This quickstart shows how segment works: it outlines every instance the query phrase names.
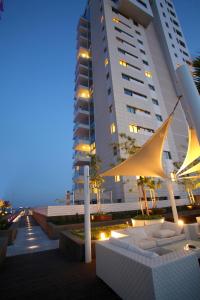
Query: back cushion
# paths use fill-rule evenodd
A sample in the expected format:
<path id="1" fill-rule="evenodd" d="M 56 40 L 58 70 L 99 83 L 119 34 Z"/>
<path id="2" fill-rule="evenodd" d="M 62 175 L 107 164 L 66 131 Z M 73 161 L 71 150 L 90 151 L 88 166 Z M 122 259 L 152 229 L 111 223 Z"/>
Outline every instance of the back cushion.
<path id="1" fill-rule="evenodd" d="M 147 235 L 149 238 L 152 237 L 153 237 L 154 233 L 160 230 L 161 228 L 161 223 L 156 223 L 158 224 L 149 225 L 145 226 L 145 231 Z"/>
<path id="2" fill-rule="evenodd" d="M 132 236 L 137 237 L 140 239 L 146 239 L 147 237 L 147 233 L 146 235 L 145 228 L 143 227 L 138 227 L 134 228 L 127 228 L 127 232 Z"/>
<path id="3" fill-rule="evenodd" d="M 178 224 L 171 222 L 169 222 L 165 221 L 162 225 L 162 229 L 167 229 L 172 230 L 176 232 L 176 235 L 180 235 L 181 234 L 183 230 L 183 226 L 179 226 Z"/>

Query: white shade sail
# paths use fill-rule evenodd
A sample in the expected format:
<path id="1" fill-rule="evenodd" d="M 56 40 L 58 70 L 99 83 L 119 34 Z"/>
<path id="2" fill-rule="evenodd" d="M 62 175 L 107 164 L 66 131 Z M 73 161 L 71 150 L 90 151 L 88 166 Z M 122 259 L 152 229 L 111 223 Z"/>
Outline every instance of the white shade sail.
<path id="1" fill-rule="evenodd" d="M 156 130 L 156 131 L 140 149 L 133 155 L 127 159 L 123 162 L 101 174 L 103 176 L 115 176 L 119 175 L 124 176 L 144 176 L 159 177 L 168 178 L 163 169 L 162 162 L 162 156 L 164 143 L 167 135 L 169 126 L 172 120 L 172 115 L 170 115 L 167 120 L 163 123 L 161 127 Z"/>
<path id="2" fill-rule="evenodd" d="M 191 128 L 188 128 L 188 139 L 189 137 L 187 153 L 184 161 L 182 165 L 176 174 L 180 176 L 184 174 L 189 174 L 187 173 L 183 173 L 183 170 L 188 166 L 195 160 L 200 156 L 200 146 L 196 133 L 195 129 Z"/>
<path id="3" fill-rule="evenodd" d="M 200 161 L 199 163 L 189 169 L 182 173 L 181 172 L 181 176 L 193 173 L 198 172 L 200 172 Z"/>

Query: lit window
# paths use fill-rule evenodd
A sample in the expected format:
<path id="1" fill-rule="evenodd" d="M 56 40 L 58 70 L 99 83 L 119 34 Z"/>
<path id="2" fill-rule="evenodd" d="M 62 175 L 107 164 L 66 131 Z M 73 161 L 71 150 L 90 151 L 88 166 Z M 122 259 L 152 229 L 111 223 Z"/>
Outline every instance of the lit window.
<path id="1" fill-rule="evenodd" d="M 113 18 L 112 21 L 116 23 L 119 23 L 119 19 L 117 18 Z"/>
<path id="2" fill-rule="evenodd" d="M 104 16 L 102 14 L 101 18 L 101 22 L 102 24 L 104 20 Z"/>
<path id="3" fill-rule="evenodd" d="M 109 62 L 107 57 L 104 62 L 105 66 L 107 66 Z"/>
<path id="4" fill-rule="evenodd" d="M 127 67 L 127 65 L 126 61 L 120 60 L 119 59 L 119 64 L 125 67 Z"/>
<path id="5" fill-rule="evenodd" d="M 145 76 L 149 78 L 152 78 L 152 73 L 149 71 L 145 71 Z"/>
<path id="6" fill-rule="evenodd" d="M 110 127 L 111 134 L 115 133 L 116 129 L 115 123 L 112 123 Z"/>
<path id="7" fill-rule="evenodd" d="M 115 182 L 120 182 L 120 176 L 118 175 L 116 176 L 115 177 Z"/>
<path id="8" fill-rule="evenodd" d="M 130 124 L 129 127 L 129 131 L 133 133 L 137 133 L 138 132 L 138 128 L 137 125 L 133 124 Z"/>

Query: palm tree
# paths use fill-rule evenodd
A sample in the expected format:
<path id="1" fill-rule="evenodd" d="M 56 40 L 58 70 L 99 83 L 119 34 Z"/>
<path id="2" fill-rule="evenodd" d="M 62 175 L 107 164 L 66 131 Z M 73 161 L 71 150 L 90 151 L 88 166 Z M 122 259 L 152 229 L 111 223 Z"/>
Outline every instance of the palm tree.
<path id="1" fill-rule="evenodd" d="M 102 186 L 104 181 L 103 177 L 99 175 L 99 173 L 101 166 L 101 159 L 95 154 L 90 154 L 91 161 L 90 162 L 90 190 L 94 193 L 96 194 L 97 198 L 98 212 L 100 212 L 101 208 L 101 203 L 100 194 L 102 190 Z"/>
<path id="2" fill-rule="evenodd" d="M 200 94 L 200 56 L 199 56 L 197 57 L 193 60 L 193 61 L 194 73 L 193 71 L 194 78 L 197 88 Z"/>

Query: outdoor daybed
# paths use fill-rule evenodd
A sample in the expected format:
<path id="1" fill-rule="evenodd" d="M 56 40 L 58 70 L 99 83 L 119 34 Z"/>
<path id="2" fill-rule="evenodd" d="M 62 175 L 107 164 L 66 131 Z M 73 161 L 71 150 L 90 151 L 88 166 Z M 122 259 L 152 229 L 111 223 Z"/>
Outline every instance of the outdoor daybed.
<path id="1" fill-rule="evenodd" d="M 123 238 L 112 238 L 106 241 L 100 241 L 96 243 L 96 275 L 100 278 L 118 294 L 122 299 L 141 300 L 197 300 L 200 296 L 200 272 L 197 254 L 192 251 L 185 251 L 182 249 L 178 251 L 169 251 L 160 256 L 159 249 L 163 250 L 163 245 L 167 243 L 169 246 L 169 238 L 161 237 L 156 239 L 149 232 L 149 236 L 146 240 L 151 239 L 156 243 L 147 250 L 141 249 L 142 243 L 139 247 L 139 231 L 136 239 L 132 231 L 138 228 L 131 228 L 131 235 Z M 153 225 L 141 227 L 140 236 L 140 242 L 145 240 L 142 236 L 142 228 L 153 232 Z M 177 231 L 175 236 L 179 239 L 185 238 L 184 234 Z M 174 223 L 167 224 L 168 227 L 179 229 Z M 158 240 L 161 245 L 158 245 Z M 145 244 L 145 249 L 148 247 Z M 157 233 L 159 232 L 157 226 Z"/>

